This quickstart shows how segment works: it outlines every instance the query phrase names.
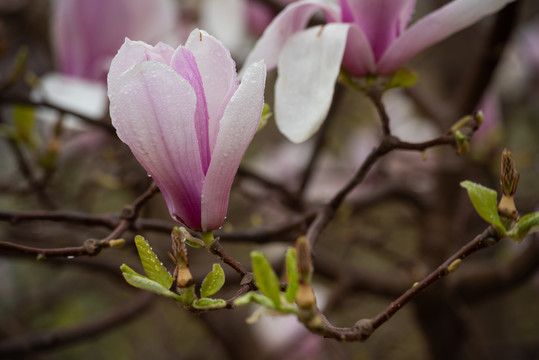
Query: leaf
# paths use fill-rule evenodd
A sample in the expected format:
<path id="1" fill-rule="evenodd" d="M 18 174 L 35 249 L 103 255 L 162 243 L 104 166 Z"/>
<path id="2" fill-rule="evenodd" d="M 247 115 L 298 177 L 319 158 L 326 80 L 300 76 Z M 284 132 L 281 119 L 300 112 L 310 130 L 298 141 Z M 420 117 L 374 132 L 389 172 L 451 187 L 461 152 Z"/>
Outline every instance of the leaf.
<path id="1" fill-rule="evenodd" d="M 158 283 L 144 276 L 139 274 L 133 270 L 124 263 L 120 268 L 125 279 L 129 284 L 137 288 L 155 293 L 159 295 L 174 299 L 180 303 L 183 299 L 178 295 L 169 290 Z"/>
<path id="2" fill-rule="evenodd" d="M 135 238 L 135 242 L 141 262 L 145 272 L 150 280 L 155 281 L 162 286 L 168 290 L 171 286 L 173 281 L 172 277 L 153 251 L 148 242 L 141 236 L 137 235 Z"/>
<path id="3" fill-rule="evenodd" d="M 287 302 L 293 303 L 299 288 L 299 275 L 297 265 L 297 256 L 296 249 L 292 248 L 289 248 L 286 253 L 286 265 L 288 280 L 288 285 L 285 294 L 285 298 Z"/>
<path id="4" fill-rule="evenodd" d="M 269 262 L 262 252 L 256 251 L 251 252 L 251 257 L 255 283 L 261 292 L 269 298 L 277 309 L 281 306 L 279 279 L 271 267 Z"/>
<path id="5" fill-rule="evenodd" d="M 518 242 L 520 242 L 529 234 L 539 231 L 539 212 L 535 212 L 523 216 L 511 231 L 507 233 L 507 236 Z"/>
<path id="6" fill-rule="evenodd" d="M 505 228 L 502 224 L 497 209 L 497 193 L 493 190 L 476 183 L 469 181 L 464 181 L 459 184 L 467 190 L 471 201 L 478 214 L 486 221 L 496 227 L 497 231 L 503 235 L 505 235 Z"/>
<path id="7" fill-rule="evenodd" d="M 203 297 L 192 304 L 193 307 L 197 309 L 203 310 L 204 309 L 216 309 L 225 308 L 226 306 L 226 301 L 222 299 L 215 299 L 207 298 Z"/>
<path id="8" fill-rule="evenodd" d="M 201 297 L 205 298 L 214 294 L 219 291 L 225 282 L 225 276 L 224 272 L 222 268 L 219 264 L 213 264 L 213 268 L 211 272 L 206 276 L 202 283 L 201 290 Z"/>
<path id="9" fill-rule="evenodd" d="M 404 68 L 399 68 L 394 74 L 391 78 L 385 89 L 386 90 L 397 87 L 401 87 L 405 88 L 412 87 L 416 83 L 418 79 L 418 75 L 410 69 Z"/>
<path id="10" fill-rule="evenodd" d="M 258 132 L 264 128 L 266 126 L 267 122 L 272 115 L 271 107 L 266 103 L 264 103 L 263 109 L 261 115 L 261 117 L 257 131 Z"/>
<path id="11" fill-rule="evenodd" d="M 204 245 L 200 245 L 198 242 L 194 242 L 188 239 L 185 239 L 186 244 L 190 246 L 191 247 L 200 249 L 201 248 L 205 248 L 205 246 Z"/>
<path id="12" fill-rule="evenodd" d="M 34 108 L 30 106 L 22 105 L 17 105 L 13 107 L 13 117 L 15 129 L 15 138 L 27 145 L 34 147 L 36 146 L 37 142 L 34 131 L 35 127 L 35 123 Z"/>
<path id="13" fill-rule="evenodd" d="M 260 294 L 256 292 L 250 292 L 248 293 L 243 295 L 238 298 L 234 301 L 234 306 L 241 306 L 246 305 L 252 302 L 252 303 L 256 303 L 269 308 L 274 308 L 274 306 L 273 302 L 269 298 L 264 295 Z"/>

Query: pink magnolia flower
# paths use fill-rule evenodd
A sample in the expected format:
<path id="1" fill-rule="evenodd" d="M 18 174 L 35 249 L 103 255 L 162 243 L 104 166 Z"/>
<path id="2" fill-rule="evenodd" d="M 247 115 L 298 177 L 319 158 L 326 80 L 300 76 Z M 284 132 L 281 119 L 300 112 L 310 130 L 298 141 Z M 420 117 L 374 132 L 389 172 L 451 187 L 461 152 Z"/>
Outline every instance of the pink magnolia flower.
<path id="1" fill-rule="evenodd" d="M 111 61 L 126 37 L 136 38 L 149 42 L 155 42 L 171 32 L 175 24 L 175 8 L 170 0 L 57 0 L 53 2 L 52 21 L 52 33 L 54 50 L 61 72 L 67 75 L 92 80 L 104 81 Z"/>
<path id="2" fill-rule="evenodd" d="M 287 6 L 266 29 L 246 61 L 246 65 L 264 58 L 269 70 L 278 66 L 279 72 L 275 92 L 275 113 L 277 124 L 281 132 L 292 141 L 297 143 L 305 141 L 317 131 L 327 114 L 331 103 L 334 87 L 341 65 L 353 76 L 364 76 L 368 74 L 391 74 L 419 52 L 456 32 L 497 11 L 513 0 L 455 0 L 422 18 L 408 28 L 406 27 L 415 6 L 415 0 L 339 0 L 338 4 L 321 0 L 301 0 Z M 311 17 L 321 9 L 328 24 L 305 29 Z"/>
<path id="3" fill-rule="evenodd" d="M 185 45 L 175 49 L 162 43 L 152 47 L 145 43 L 127 39 L 112 62 L 108 77 L 108 90 L 111 117 L 119 138 L 128 145 L 137 159 L 153 178 L 165 198 L 171 216 L 193 230 L 209 231 L 219 228 L 223 224 L 226 213 L 231 185 L 243 155 L 257 129 L 262 111 L 266 69 L 263 62 L 254 63 L 246 69 L 242 82 L 238 84 L 235 65 L 227 48 L 219 41 L 205 32 L 197 29 L 191 33 Z"/>

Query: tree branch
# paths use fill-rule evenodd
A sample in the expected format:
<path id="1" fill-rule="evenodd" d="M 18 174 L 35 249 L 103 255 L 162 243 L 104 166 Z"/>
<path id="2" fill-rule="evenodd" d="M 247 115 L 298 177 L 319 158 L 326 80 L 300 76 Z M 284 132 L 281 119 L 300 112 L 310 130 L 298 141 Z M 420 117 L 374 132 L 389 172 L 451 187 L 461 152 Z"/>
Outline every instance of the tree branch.
<path id="1" fill-rule="evenodd" d="M 25 355 L 56 348 L 61 346 L 65 346 L 79 342 L 88 340 L 93 337 L 101 334 L 114 328 L 125 324 L 145 312 L 155 298 L 154 294 L 147 292 L 140 292 L 140 295 L 126 304 L 122 304 L 99 318 L 90 320 L 83 324 L 71 328 L 56 330 L 46 333 L 31 335 L 26 337 L 7 340 L 0 343 L 0 357 Z"/>
<path id="2" fill-rule="evenodd" d="M 420 293 L 434 283 L 457 269 L 460 261 L 472 254 L 482 249 L 489 247 L 498 243 L 501 239 L 493 227 L 488 227 L 486 230 L 460 249 L 423 280 L 415 284 L 394 301 L 385 309 L 372 319 L 361 319 L 352 327 L 335 327 L 318 311 L 305 319 L 300 318 L 307 328 L 314 333 L 320 334 L 326 337 L 337 339 L 343 341 L 364 341 L 371 336 L 376 329 L 386 322 L 397 312 Z M 312 321 L 313 317 L 318 317 L 320 321 Z"/>

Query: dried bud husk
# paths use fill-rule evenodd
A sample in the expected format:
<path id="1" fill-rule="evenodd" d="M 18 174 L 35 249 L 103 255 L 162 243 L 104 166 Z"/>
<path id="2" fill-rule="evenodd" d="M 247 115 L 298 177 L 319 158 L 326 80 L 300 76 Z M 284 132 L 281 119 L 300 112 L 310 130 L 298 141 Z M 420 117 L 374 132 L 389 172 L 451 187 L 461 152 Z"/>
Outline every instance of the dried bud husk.
<path id="1" fill-rule="evenodd" d="M 310 246 L 308 239 L 304 236 L 302 236 L 297 239 L 296 243 L 297 259 L 297 263 L 300 281 L 302 283 L 310 284 L 312 275 L 313 269 Z"/>
<path id="2" fill-rule="evenodd" d="M 505 148 L 502 153 L 501 162 L 501 177 L 502 197 L 498 205 L 498 211 L 500 215 L 513 221 L 518 221 L 519 217 L 518 212 L 515 205 L 513 196 L 516 192 L 520 176 L 516 170 L 512 154 Z"/>
<path id="3" fill-rule="evenodd" d="M 174 228 L 171 234 L 173 254 L 176 261 L 176 267 L 174 273 L 174 279 L 176 279 L 176 284 L 178 288 L 185 288 L 190 286 L 194 284 L 193 278 L 188 267 L 189 263 L 188 261 L 187 250 L 184 233 L 177 227 Z"/>
<path id="4" fill-rule="evenodd" d="M 187 268 L 188 264 L 187 247 L 185 242 L 185 238 L 184 234 L 178 227 L 174 227 L 172 233 L 171 232 L 173 254 L 177 262 L 177 264 Z"/>
<path id="5" fill-rule="evenodd" d="M 512 196 L 515 194 L 520 176 L 516 170 L 513 158 L 512 153 L 505 148 L 502 153 L 501 162 L 501 177 L 502 191 L 504 195 L 508 196 Z"/>

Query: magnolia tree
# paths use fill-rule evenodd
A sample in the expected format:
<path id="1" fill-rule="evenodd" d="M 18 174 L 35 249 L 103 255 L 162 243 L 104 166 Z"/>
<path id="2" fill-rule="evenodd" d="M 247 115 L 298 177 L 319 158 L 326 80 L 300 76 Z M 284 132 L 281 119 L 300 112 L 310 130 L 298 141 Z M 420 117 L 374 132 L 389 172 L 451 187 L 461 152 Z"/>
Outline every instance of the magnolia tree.
<path id="1" fill-rule="evenodd" d="M 509 0 L 397 1 L 392 0 L 208 1 L 58 0 L 36 7 L 26 0 L 0 5 L 3 29 L 0 129 L 1 140 L 0 255 L 1 293 L 0 358 L 48 358 L 117 358 L 344 359 L 493 359 L 538 357 L 537 270 L 539 266 L 539 224 L 537 94 L 539 72 L 537 4 Z M 42 28 L 48 17 L 50 32 Z"/>

